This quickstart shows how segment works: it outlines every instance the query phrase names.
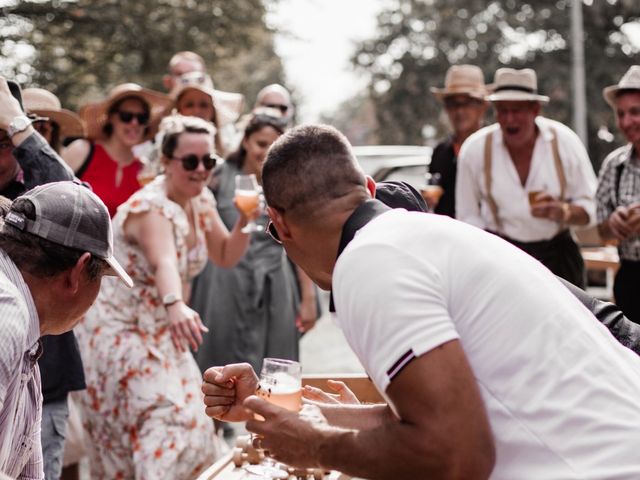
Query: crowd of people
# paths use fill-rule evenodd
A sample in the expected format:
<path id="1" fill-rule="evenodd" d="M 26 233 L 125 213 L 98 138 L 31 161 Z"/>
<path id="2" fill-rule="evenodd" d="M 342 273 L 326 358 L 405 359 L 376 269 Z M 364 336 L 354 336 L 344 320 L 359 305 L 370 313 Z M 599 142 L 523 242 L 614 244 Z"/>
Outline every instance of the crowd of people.
<path id="1" fill-rule="evenodd" d="M 490 86 L 477 66 L 456 64 L 448 71 L 442 88 L 432 88 L 448 115 L 453 133 L 435 148 L 428 172 L 444 193 L 440 198 L 421 194 L 405 182 L 376 182 L 363 174 L 344 135 L 329 126 L 293 126 L 294 108 L 288 90 L 276 84 L 261 89 L 250 112 L 243 116 L 244 95 L 217 90 L 202 58 L 194 52 L 179 52 L 170 59 L 162 93 L 133 83 L 118 84 L 101 100 L 83 105 L 78 114 L 64 109 L 52 91 L 20 87 L 0 77 L 0 270 L 0 472 L 10 478 L 41 479 L 77 478 L 76 449 L 87 453 L 92 479 L 194 478 L 225 451 L 220 422 L 245 421 L 273 457 L 295 466 L 334 469 L 366 478 L 640 478 L 640 302 L 635 294 L 640 268 L 640 65 L 602 92 L 629 144 L 608 155 L 597 179 L 582 141 L 566 126 L 540 115 L 549 98 L 539 93 L 534 70 L 499 68 Z M 331 312 L 387 404 L 361 406 L 348 390 L 340 404 L 323 403 L 317 391 L 300 415 L 256 399 L 257 372 L 266 357 L 298 360 L 300 336 L 313 327 L 319 315 L 317 287 L 331 291 Z M 595 225 L 604 241 L 617 241 L 621 262 L 614 284 L 615 306 L 585 294 L 585 267 L 572 231 Z M 254 177 L 256 204 L 247 211 L 235 195 L 238 176 Z M 489 103 L 494 107 L 496 124 L 483 126 Z"/>

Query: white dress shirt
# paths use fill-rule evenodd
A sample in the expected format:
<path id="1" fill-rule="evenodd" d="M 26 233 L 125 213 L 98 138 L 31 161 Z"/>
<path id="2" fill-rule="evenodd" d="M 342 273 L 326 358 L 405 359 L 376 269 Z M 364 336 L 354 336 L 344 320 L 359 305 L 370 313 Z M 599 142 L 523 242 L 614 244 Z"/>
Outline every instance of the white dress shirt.
<path id="1" fill-rule="evenodd" d="M 504 143 L 499 123 L 481 129 L 472 135 L 463 143 L 458 158 L 458 169 L 456 185 L 456 210 L 458 219 L 484 229 L 498 232 L 498 228 L 488 204 L 484 173 L 485 137 L 492 132 L 492 195 L 498 207 L 498 215 L 502 224 L 501 234 L 521 242 L 531 242 L 550 239 L 559 233 L 560 224 L 547 219 L 532 217 L 527 192 L 544 191 L 559 198 L 561 189 L 552 151 L 552 127 L 556 131 L 560 156 L 566 179 L 565 200 L 584 209 L 589 217 L 589 225 L 595 224 L 595 195 L 597 180 L 585 148 L 575 133 L 563 124 L 543 117 L 537 117 L 535 121 L 539 132 L 534 146 L 529 174 L 523 187 L 515 166 Z"/>

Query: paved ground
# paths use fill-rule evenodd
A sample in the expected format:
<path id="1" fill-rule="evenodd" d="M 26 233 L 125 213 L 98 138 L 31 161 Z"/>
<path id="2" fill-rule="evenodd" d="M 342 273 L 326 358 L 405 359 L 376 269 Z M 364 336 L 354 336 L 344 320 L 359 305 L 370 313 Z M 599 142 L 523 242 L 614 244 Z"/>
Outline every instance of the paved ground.
<path id="1" fill-rule="evenodd" d="M 328 293 L 321 291 L 321 302 L 324 314 L 311 331 L 304 335 L 301 341 L 301 361 L 304 373 L 350 373 L 363 372 L 363 368 L 355 355 L 349 347 L 341 331 L 337 326 L 328 311 Z"/>

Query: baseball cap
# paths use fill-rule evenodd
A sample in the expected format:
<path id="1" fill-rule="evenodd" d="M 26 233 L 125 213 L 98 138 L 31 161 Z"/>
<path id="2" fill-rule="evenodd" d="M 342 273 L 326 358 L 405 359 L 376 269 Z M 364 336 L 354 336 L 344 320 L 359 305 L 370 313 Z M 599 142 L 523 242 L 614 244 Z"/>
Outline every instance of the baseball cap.
<path id="1" fill-rule="evenodd" d="M 61 181 L 38 186 L 17 198 L 29 200 L 35 207 L 35 220 L 28 219 L 22 214 L 11 210 L 5 215 L 4 223 L 12 226 L 17 229 L 66 247 L 89 253 L 105 261 L 113 271 L 108 273 L 119 277 L 126 286 L 133 287 L 133 281 L 113 255 L 113 235 L 109 213 L 103 201 L 88 188 L 75 181 Z"/>

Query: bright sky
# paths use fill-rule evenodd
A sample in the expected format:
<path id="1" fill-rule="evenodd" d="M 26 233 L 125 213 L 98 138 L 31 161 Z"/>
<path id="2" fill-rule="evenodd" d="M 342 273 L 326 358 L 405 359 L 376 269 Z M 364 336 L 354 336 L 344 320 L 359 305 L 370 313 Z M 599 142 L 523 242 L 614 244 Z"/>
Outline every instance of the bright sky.
<path id="1" fill-rule="evenodd" d="M 376 15 L 385 4 L 385 0 L 280 0 L 275 11 L 269 16 L 269 23 L 277 29 L 290 32 L 276 36 L 276 50 L 283 60 L 289 84 L 296 89 L 303 101 L 298 107 L 299 119 L 304 122 L 316 121 L 321 113 L 334 111 L 342 101 L 351 97 L 366 85 L 366 78 L 356 74 L 350 64 L 349 59 L 354 51 L 355 41 L 371 37 L 375 33 Z"/>

